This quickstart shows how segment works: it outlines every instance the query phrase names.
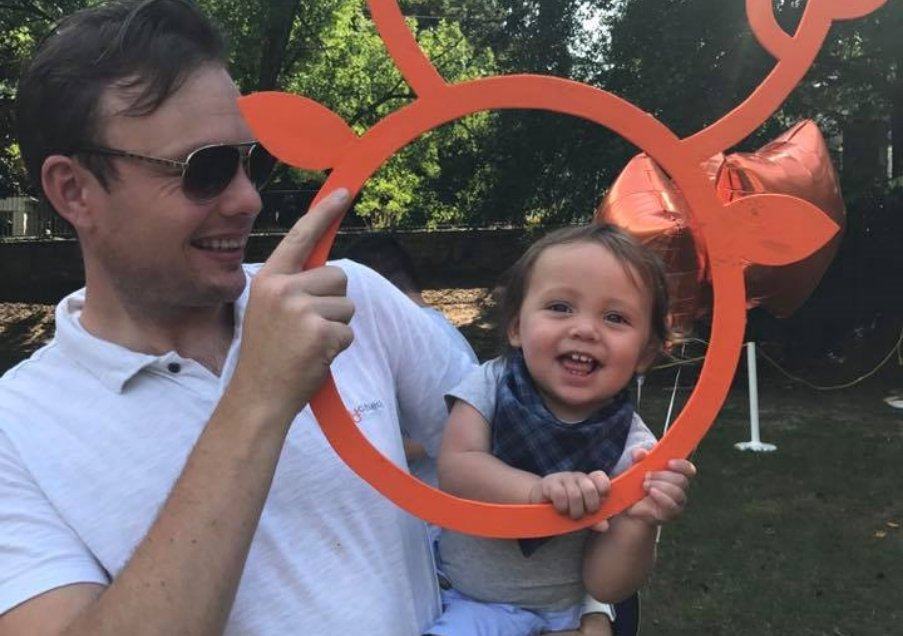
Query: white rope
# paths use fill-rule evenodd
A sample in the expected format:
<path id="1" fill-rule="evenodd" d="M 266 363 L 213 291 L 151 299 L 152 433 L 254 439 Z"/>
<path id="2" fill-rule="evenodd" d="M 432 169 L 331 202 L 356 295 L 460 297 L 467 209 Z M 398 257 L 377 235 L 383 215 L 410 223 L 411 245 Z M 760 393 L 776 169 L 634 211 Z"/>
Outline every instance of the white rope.
<path id="1" fill-rule="evenodd" d="M 663 436 L 667 433 L 671 420 L 676 399 L 677 391 L 679 386 L 679 382 L 683 366 L 681 365 L 677 367 L 677 371 L 667 413 L 663 431 Z M 681 347 L 681 356 L 683 357 L 686 345 L 684 343 Z"/>
<path id="2" fill-rule="evenodd" d="M 682 366 L 678 366 L 673 387 L 662 435 L 663 437 L 667 432 L 670 424 L 679 384 L 682 368 Z M 659 525 L 657 528 L 655 541 L 656 547 L 660 542 L 663 526 Z M 686 344 L 684 343 L 681 347 L 681 357 L 684 356 Z"/>

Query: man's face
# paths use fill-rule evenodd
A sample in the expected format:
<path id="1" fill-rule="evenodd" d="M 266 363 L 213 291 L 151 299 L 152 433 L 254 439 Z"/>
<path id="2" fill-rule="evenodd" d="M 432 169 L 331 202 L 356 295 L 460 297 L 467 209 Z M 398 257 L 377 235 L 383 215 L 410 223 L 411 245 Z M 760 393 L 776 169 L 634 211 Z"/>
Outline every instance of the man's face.
<path id="1" fill-rule="evenodd" d="M 122 302 L 150 311 L 211 306 L 234 301 L 244 289 L 245 279 L 241 266 L 246 243 L 254 220 L 261 208 L 261 197 L 239 166 L 231 183 L 220 195 L 205 201 L 192 200 L 182 191 L 180 176 L 167 168 L 131 159 L 115 158 L 116 177 L 109 179 L 109 191 L 93 187 L 90 204 L 96 221 L 81 235 L 87 265 L 89 294 L 92 286 L 111 288 Z M 102 100 L 101 143 L 112 148 L 155 157 L 184 160 L 190 152 L 202 146 L 219 143 L 239 143 L 252 140 L 252 134 L 239 113 L 236 100 L 240 94 L 225 69 L 217 66 L 204 66 L 191 75 L 177 92 L 149 116 L 136 117 L 117 114 L 127 103 L 122 92 L 110 88 Z"/>

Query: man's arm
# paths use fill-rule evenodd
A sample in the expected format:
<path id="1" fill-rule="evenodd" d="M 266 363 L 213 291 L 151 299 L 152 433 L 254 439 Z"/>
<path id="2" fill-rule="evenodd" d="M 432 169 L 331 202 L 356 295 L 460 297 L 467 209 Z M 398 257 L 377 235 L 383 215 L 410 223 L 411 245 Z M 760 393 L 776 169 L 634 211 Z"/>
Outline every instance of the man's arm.
<path id="1" fill-rule="evenodd" d="M 78 583 L 54 589 L 31 599 L 0 616 L 0 634 L 19 635 L 25 634 L 39 636 L 60 634 L 75 620 L 77 616 L 98 599 L 106 588 L 102 585 L 90 583 Z"/>
<path id="2" fill-rule="evenodd" d="M 253 282 L 243 328 L 243 344 L 233 379 L 197 442 L 158 517 L 124 569 L 109 586 L 75 585 L 55 589 L 21 604 L 0 617 L 0 636 L 77 634 L 218 634 L 224 628 L 286 435 L 294 417 L 321 384 L 334 357 L 352 342 L 349 322 L 354 309 L 345 295 L 345 275 L 333 267 L 297 273 L 317 239 L 346 210 L 348 196 L 330 197 L 303 217 L 281 242 Z"/>

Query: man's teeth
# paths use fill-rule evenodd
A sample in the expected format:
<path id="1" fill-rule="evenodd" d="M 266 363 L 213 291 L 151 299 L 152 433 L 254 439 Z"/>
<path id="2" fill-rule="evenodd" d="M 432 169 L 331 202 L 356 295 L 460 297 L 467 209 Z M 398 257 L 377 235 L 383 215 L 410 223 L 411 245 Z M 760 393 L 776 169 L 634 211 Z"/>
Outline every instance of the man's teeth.
<path id="1" fill-rule="evenodd" d="M 241 239 L 236 238 L 232 239 L 201 239 L 194 241 L 194 245 L 202 249 L 212 250 L 229 251 L 243 248 L 245 242 Z"/>

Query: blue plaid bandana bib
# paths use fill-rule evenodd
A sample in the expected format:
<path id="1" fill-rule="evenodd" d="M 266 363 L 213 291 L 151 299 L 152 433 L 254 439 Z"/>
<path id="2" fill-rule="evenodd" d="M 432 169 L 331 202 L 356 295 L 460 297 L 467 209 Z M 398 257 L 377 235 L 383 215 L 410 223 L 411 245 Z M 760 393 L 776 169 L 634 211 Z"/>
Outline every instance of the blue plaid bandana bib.
<path id="1" fill-rule="evenodd" d="M 564 471 L 590 472 L 601 469 L 609 475 L 623 452 L 634 414 L 634 408 L 627 391 L 622 391 L 609 403 L 583 421 L 571 424 L 562 422 L 551 413 L 543 402 L 526 367 L 522 352 L 518 350 L 510 355 L 497 390 L 496 408 L 491 427 L 492 443 L 492 454 L 510 466 L 542 476 Z M 529 556 L 549 538 L 519 539 L 522 554 Z"/>

